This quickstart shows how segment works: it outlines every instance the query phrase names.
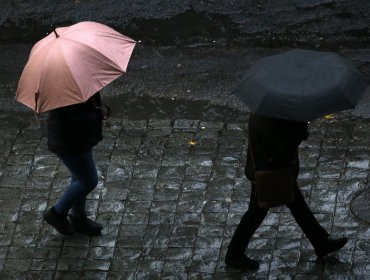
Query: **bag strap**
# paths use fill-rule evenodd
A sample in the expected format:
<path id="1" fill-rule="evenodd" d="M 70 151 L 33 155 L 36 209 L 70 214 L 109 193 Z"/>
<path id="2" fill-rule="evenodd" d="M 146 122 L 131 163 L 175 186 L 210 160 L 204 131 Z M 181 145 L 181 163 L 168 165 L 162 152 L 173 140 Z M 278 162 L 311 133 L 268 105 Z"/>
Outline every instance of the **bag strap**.
<path id="1" fill-rule="evenodd" d="M 256 171 L 255 161 L 253 152 L 252 143 L 250 135 L 250 127 L 248 124 L 248 143 L 250 156 L 252 161 L 252 166 L 253 164 L 254 171 Z"/>

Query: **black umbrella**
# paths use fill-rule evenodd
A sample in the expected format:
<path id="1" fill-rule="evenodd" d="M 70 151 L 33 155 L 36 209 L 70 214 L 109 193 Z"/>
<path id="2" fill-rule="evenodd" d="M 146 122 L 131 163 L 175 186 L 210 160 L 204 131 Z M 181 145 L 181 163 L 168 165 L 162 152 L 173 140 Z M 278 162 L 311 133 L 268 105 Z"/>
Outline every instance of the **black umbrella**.
<path id="1" fill-rule="evenodd" d="M 336 53 L 295 49 L 286 52 L 261 59 L 248 70 L 245 78 L 233 92 L 238 97 L 254 112 L 261 115 L 299 121 L 308 121 L 325 115 L 343 110 L 354 108 L 368 85 L 368 80 L 345 59 Z"/>

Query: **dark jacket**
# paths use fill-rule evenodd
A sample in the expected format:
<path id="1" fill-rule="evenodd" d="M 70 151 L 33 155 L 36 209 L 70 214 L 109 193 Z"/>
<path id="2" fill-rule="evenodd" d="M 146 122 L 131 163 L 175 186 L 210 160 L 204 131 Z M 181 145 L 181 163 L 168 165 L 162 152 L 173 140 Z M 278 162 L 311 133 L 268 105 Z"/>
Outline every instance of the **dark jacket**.
<path id="1" fill-rule="evenodd" d="M 86 102 L 74 105 L 67 106 L 49 111 L 47 122 L 47 127 L 48 147 L 51 152 L 58 154 L 76 154 L 84 152 L 96 145 L 102 140 L 102 125 L 103 115 L 101 110 L 96 107 L 101 107 L 101 97 L 99 92 L 98 92 Z"/>
<path id="2" fill-rule="evenodd" d="M 245 174 L 249 180 L 254 181 L 254 170 L 271 170 L 286 167 L 294 160 L 297 164 L 297 175 L 298 177 L 299 168 L 298 147 L 302 140 L 306 140 L 308 136 L 307 123 L 260 116 L 251 113 L 248 125 L 249 141 L 252 142 L 248 144 L 247 159 Z M 251 146 L 253 150 L 254 164 L 251 158 Z"/>

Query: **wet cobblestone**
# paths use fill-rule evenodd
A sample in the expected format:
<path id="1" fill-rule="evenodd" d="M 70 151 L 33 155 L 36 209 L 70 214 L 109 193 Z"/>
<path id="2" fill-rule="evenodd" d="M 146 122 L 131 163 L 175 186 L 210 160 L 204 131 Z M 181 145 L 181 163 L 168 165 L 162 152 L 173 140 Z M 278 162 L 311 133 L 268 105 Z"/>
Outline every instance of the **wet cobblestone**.
<path id="1" fill-rule="evenodd" d="M 249 254 L 262 262 L 258 272 L 248 273 L 225 267 L 223 260 L 229 240 L 248 204 L 250 185 L 243 175 L 246 152 L 246 124 L 232 124 L 194 120 L 149 120 L 135 121 L 112 119 L 107 122 L 104 129 L 105 139 L 94 149 L 100 181 L 96 190 L 89 196 L 88 208 L 94 218 L 105 225 L 102 236 L 91 238 L 81 236 L 63 237 L 42 221 L 42 212 L 54 203 L 68 182 L 68 170 L 46 149 L 46 140 L 32 116 L 15 113 L 0 113 L 1 144 L 0 171 L 0 279 L 268 279 L 366 279 L 370 273 L 370 229 L 350 212 L 350 203 L 357 191 L 368 189 L 370 154 L 368 120 L 342 114 L 331 120 L 322 119 L 310 123 L 311 137 L 300 146 L 301 168 L 299 184 L 317 218 L 333 236 L 346 235 L 350 240 L 347 246 L 335 256 L 323 261 L 318 261 L 310 244 L 294 221 L 288 210 L 284 207 L 272 209 L 250 243 Z"/>

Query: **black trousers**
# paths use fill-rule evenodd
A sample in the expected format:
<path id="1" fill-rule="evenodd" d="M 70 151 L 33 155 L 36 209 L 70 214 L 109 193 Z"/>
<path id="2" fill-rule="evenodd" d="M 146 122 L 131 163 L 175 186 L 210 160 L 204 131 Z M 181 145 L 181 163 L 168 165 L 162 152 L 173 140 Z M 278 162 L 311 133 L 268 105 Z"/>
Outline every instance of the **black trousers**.
<path id="1" fill-rule="evenodd" d="M 252 188 L 249 206 L 247 211 L 243 216 L 233 236 L 229 245 L 229 253 L 238 255 L 244 253 L 252 236 L 263 221 L 268 212 L 268 209 L 262 209 L 258 207 L 255 190 L 255 185 L 252 183 Z M 320 225 L 306 203 L 302 194 L 297 185 L 295 186 L 295 202 L 291 204 L 287 205 L 297 223 L 310 241 L 314 248 L 319 247 L 329 236 L 325 229 Z"/>

